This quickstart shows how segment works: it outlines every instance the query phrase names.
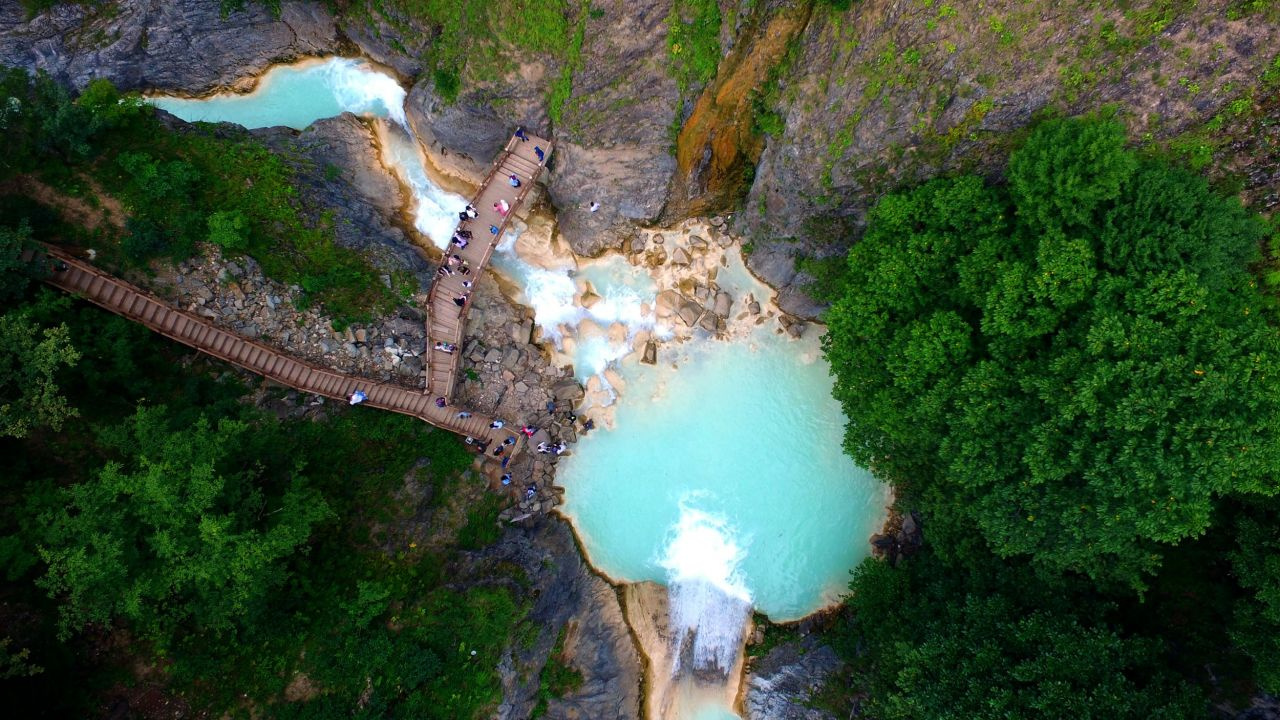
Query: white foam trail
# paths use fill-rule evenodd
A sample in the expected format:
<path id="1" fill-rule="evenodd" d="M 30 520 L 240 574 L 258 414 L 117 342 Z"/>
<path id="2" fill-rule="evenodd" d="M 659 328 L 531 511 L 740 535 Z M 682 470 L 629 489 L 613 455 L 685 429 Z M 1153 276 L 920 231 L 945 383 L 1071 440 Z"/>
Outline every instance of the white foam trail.
<path id="1" fill-rule="evenodd" d="M 375 70 L 363 62 L 347 58 L 336 58 L 325 64 L 326 82 L 342 110 L 358 114 L 369 113 L 383 113 L 405 130 L 409 130 L 404 108 L 406 92 L 393 77 Z"/>
<path id="2" fill-rule="evenodd" d="M 409 135 L 399 132 L 394 128 L 388 129 L 384 151 L 388 165 L 394 168 L 413 195 L 414 228 L 430 239 L 439 249 L 446 249 L 459 218 L 459 214 L 465 207 L 468 201 L 463 196 L 448 192 L 430 180 L 414 139 Z"/>
<path id="3" fill-rule="evenodd" d="M 726 674 L 734 664 L 753 598 L 745 584 L 740 568 L 747 551 L 740 545 L 726 519 L 692 507 L 682 499 L 679 518 L 669 534 L 669 539 L 659 564 L 668 572 L 669 612 L 675 646 L 673 674 L 677 673 L 685 656 L 683 650 L 688 642 L 692 643 L 692 669 L 718 669 Z"/>

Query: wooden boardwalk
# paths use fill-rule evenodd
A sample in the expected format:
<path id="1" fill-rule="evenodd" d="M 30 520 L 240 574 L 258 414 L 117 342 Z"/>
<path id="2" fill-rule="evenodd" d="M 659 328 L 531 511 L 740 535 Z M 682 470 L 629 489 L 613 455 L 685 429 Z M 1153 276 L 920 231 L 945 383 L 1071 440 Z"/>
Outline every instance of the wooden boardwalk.
<path id="1" fill-rule="evenodd" d="M 427 315 L 428 342 L 425 356 L 427 375 L 426 393 L 433 398 L 442 397 L 451 402 L 454 396 L 462 351 L 462 341 L 470 300 L 460 308 L 454 300 L 472 292 L 464 283 L 477 281 L 507 227 L 531 192 L 554 147 L 549 140 L 528 134 L 526 141 L 513 136 L 495 160 L 471 204 L 479 214 L 476 218 L 460 222 L 457 229 L 471 232 L 472 236 L 464 249 L 450 244 L 445 261 L 455 254 L 470 271 L 466 273 L 455 267 L 453 274 L 438 275 L 430 288 Z M 500 201 L 509 204 L 509 211 L 502 215 L 494 206 Z M 453 347 L 453 352 L 436 349 L 441 343 Z M 516 188 L 509 183 L 513 174 L 521 184 Z M 536 150 L 542 150 L 543 156 L 539 158 Z"/>
<path id="2" fill-rule="evenodd" d="M 491 429 L 492 418 L 477 413 L 466 419 L 458 417 L 459 409 L 450 407 L 438 408 L 432 397 L 418 390 L 352 376 L 317 366 L 219 327 L 196 315 L 175 309 L 159 298 L 124 281 L 109 275 L 57 248 L 46 247 L 50 272 L 44 279 L 46 283 L 75 294 L 121 316 L 139 323 L 173 340 L 284 385 L 306 392 L 346 402 L 358 389 L 367 395 L 364 405 L 412 416 L 440 428 L 494 443 L 490 451 L 509 437 L 520 440 L 519 430 L 511 428 Z"/>

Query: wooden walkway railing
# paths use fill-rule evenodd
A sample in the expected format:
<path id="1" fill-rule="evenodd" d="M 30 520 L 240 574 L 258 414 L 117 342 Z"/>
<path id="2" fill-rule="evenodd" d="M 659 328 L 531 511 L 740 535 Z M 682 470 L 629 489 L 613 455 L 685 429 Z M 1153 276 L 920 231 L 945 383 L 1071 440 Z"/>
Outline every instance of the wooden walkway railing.
<path id="1" fill-rule="evenodd" d="M 362 404 L 415 417 L 442 429 L 501 444 L 507 438 L 521 439 L 519 433 L 511 428 L 491 429 L 492 418 L 477 414 L 460 419 L 458 407 L 436 407 L 434 397 L 413 389 L 371 381 L 322 368 L 216 326 L 203 318 L 175 309 L 162 300 L 124 281 L 109 275 L 57 248 L 47 247 L 49 272 L 44 282 L 78 295 L 110 311 L 142 324 L 169 338 L 279 383 L 306 392 L 346 402 L 357 389 L 368 396 Z M 510 448 L 513 453 L 518 443 Z"/>
<path id="2" fill-rule="evenodd" d="M 476 218 L 459 223 L 457 229 L 471 231 L 472 239 L 462 250 L 451 244 L 444 260 L 455 254 L 468 266 L 470 272 L 438 275 L 429 292 L 427 327 L 428 332 L 426 393 L 433 398 L 442 397 L 451 402 L 453 398 L 461 359 L 463 334 L 470 301 L 459 307 L 454 300 L 472 292 L 463 282 L 474 282 L 490 260 L 493 251 L 511 220 L 531 192 L 553 149 L 551 141 L 532 135 L 526 135 L 526 140 L 513 136 L 496 159 L 472 202 L 478 214 Z M 493 207 L 500 201 L 508 202 L 509 210 L 504 216 Z M 436 349 L 439 344 L 454 346 L 453 352 Z M 512 174 L 519 179 L 519 188 L 509 184 Z M 495 235 L 490 228 L 498 229 Z"/>

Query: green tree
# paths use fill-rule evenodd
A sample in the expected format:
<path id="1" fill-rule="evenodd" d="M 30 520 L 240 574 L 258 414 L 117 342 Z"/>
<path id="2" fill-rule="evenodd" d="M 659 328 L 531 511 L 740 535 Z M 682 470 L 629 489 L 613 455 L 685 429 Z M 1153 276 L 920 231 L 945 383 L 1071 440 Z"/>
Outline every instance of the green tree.
<path id="1" fill-rule="evenodd" d="M 0 226 L 0 304 L 17 300 L 24 296 L 32 281 L 42 275 L 44 268 L 43 264 L 27 261 L 22 258 L 23 251 L 36 250 L 36 245 L 31 238 L 31 229 L 25 221 L 16 227 Z"/>
<path id="2" fill-rule="evenodd" d="M 80 356 L 72 342 L 69 331 L 65 324 L 47 327 L 34 323 L 29 309 L 19 308 L 0 315 L 0 398 L 0 436 L 24 437 L 37 427 L 61 428 L 65 420 L 79 414 L 61 393 L 56 377 L 61 368 L 75 365 Z"/>
<path id="3" fill-rule="evenodd" d="M 857 621 L 838 645 L 854 666 L 859 686 L 868 689 L 868 713 L 879 720 L 979 720 L 1052 718 L 1109 720 L 1202 717 L 1207 703 L 1197 691 L 1163 670 L 1160 643 L 1122 633 L 1106 621 L 1107 607 L 1074 592 L 1070 586 L 1045 586 L 1024 568 L 993 562 L 977 575 L 955 572 L 926 553 L 894 567 L 878 560 L 866 560 L 856 571 L 849 605 Z"/>
<path id="4" fill-rule="evenodd" d="M 1230 636 L 1237 646 L 1253 659 L 1255 679 L 1262 688 L 1272 694 L 1280 693 L 1280 512 L 1273 501 L 1271 508 L 1258 507 L 1241 515 L 1236 526 L 1237 549 L 1230 556 L 1234 573 L 1240 585 L 1249 595 L 1237 602 Z"/>
<path id="5" fill-rule="evenodd" d="M 248 246 L 247 232 L 248 224 L 246 217 L 239 210 L 219 211 L 210 214 L 207 221 L 209 231 L 208 240 L 228 251 L 242 251 Z"/>
<path id="6" fill-rule="evenodd" d="M 214 425 L 202 418 L 193 425 L 172 429 L 164 408 L 141 408 L 125 427 L 107 431 L 106 440 L 129 458 L 126 462 L 110 462 L 95 478 L 65 489 L 65 507 L 45 519 L 48 533 L 40 554 L 50 568 L 40 584 L 62 602 L 61 627 L 64 634 L 118 617 L 163 646 L 179 627 L 200 631 L 231 632 L 261 611 L 271 592 L 285 582 L 285 561 L 306 543 L 313 526 L 330 515 L 326 503 L 298 477 L 277 497 L 267 497 L 257 485 L 260 469 L 252 453 L 244 453 L 253 429 L 246 422 L 223 420 Z"/>
<path id="7" fill-rule="evenodd" d="M 915 490 L 948 550 L 969 545 L 973 527 L 1000 556 L 1028 555 L 1042 567 L 1137 585 L 1158 562 L 1159 545 L 1204 533 L 1217 498 L 1228 493 L 1275 493 L 1269 479 L 1280 458 L 1280 340 L 1269 322 L 1270 310 L 1247 272 L 1265 228 L 1235 201 L 1214 196 L 1202 179 L 1138 158 L 1123 147 L 1123 135 L 1110 123 L 1072 120 L 1044 124 L 1011 159 L 1008 192 L 971 177 L 934 181 L 914 191 L 887 197 L 872 211 L 866 236 L 849 252 L 849 288 L 828 314 L 827 353 L 836 377 L 835 392 L 849 418 L 845 445 L 854 458 Z"/>

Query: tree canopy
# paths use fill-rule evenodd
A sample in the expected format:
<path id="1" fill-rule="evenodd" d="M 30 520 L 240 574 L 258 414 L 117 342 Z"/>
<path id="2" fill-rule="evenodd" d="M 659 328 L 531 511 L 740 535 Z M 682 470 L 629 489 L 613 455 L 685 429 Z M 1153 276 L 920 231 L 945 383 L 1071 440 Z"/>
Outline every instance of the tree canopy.
<path id="1" fill-rule="evenodd" d="M 168 639 L 181 626 L 227 631 L 257 614 L 272 589 L 280 585 L 285 575 L 282 561 L 306 543 L 312 527 L 329 515 L 323 499 L 297 481 L 278 498 L 265 498 L 254 483 L 257 473 L 252 454 L 244 454 L 248 424 L 226 419 L 215 426 L 202 418 L 192 426 L 170 429 L 164 408 L 140 409 L 128 423 L 110 434 L 109 443 L 128 454 L 128 463 L 110 462 L 93 479 L 64 489 L 64 505 L 44 519 L 49 533 L 41 554 L 50 567 L 42 583 L 54 596 L 64 597 L 62 624 L 65 633 L 120 617 L 155 639 Z"/>
<path id="2" fill-rule="evenodd" d="M 1206 704 L 1203 695 L 1164 668 L 1160 642 L 1124 633 L 1107 620 L 1108 608 L 1065 585 L 1043 585 L 1025 567 L 991 564 L 983 572 L 972 574 L 947 568 L 928 553 L 895 567 L 876 560 L 865 561 L 856 571 L 850 603 L 863 644 L 856 653 L 845 648 L 861 686 L 870 694 L 868 714 L 881 720 L 978 720 L 1056 718 L 1111 720 L 1202 717 Z"/>
<path id="3" fill-rule="evenodd" d="M 1159 544 L 1199 535 L 1208 527 L 1216 498 L 1225 494 L 1274 494 L 1273 470 L 1280 461 L 1280 341 L 1269 321 L 1273 311 L 1247 272 L 1266 228 L 1234 200 L 1217 197 L 1200 178 L 1127 151 L 1121 125 L 1095 119 L 1046 121 L 1011 158 L 1007 187 L 990 186 L 975 176 L 936 180 L 914 190 L 886 197 L 871 213 L 865 238 L 848 253 L 848 288 L 828 313 L 826 348 L 836 379 L 835 393 L 849 418 L 845 446 L 855 459 L 915 492 L 935 527 L 960 545 L 974 531 L 1000 556 L 1030 556 L 1039 567 L 1141 586 L 1143 574 L 1157 565 Z"/>

